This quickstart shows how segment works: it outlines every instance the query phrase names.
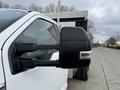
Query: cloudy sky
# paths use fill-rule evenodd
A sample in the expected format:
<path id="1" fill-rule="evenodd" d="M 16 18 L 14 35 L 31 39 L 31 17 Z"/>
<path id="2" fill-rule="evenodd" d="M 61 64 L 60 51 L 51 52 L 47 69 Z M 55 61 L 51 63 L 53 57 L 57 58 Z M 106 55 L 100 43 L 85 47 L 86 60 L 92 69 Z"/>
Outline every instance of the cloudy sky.
<path id="1" fill-rule="evenodd" d="M 96 29 L 95 35 L 96 41 L 104 42 L 106 38 L 107 38 L 112 35 L 118 32 L 120 32 L 120 0 L 61 0 L 61 3 L 68 6 L 74 6 L 76 9 L 81 10 L 88 10 L 89 12 L 89 19 L 93 21 L 95 25 Z M 35 3 L 41 6 L 45 6 L 51 3 L 57 4 L 57 0 L 5 0 L 3 1 L 9 4 L 9 5 L 14 6 L 16 4 L 20 4 L 27 7 L 32 3 L 34 2 Z"/>

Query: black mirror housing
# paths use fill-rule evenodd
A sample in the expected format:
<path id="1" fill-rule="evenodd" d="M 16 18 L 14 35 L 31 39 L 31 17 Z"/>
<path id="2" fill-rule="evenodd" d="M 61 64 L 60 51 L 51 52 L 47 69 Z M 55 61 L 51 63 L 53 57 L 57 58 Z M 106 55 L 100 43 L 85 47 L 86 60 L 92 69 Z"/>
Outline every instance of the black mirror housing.
<path id="1" fill-rule="evenodd" d="M 90 51 L 91 49 L 91 42 L 89 36 L 85 30 L 83 28 L 79 27 L 65 27 L 61 29 L 60 40 L 59 50 L 60 54 L 59 57 L 60 55 L 59 59 L 60 65 L 62 68 L 75 68 L 87 66 L 90 64 L 90 60 L 80 60 L 80 52 L 83 51 Z"/>

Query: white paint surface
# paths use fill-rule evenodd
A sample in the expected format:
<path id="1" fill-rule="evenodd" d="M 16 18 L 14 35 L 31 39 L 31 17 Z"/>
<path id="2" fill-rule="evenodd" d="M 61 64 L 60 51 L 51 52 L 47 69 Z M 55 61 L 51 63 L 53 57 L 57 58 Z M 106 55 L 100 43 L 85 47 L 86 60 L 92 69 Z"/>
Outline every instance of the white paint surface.
<path id="1" fill-rule="evenodd" d="M 75 22 L 60 22 L 60 27 L 68 27 L 66 26 L 71 27 L 75 27 Z"/>
<path id="2" fill-rule="evenodd" d="M 0 88 L 3 87 L 5 82 L 4 81 L 4 77 L 2 64 L 1 58 L 1 54 L 0 56 Z M 1 53 L 1 50 L 0 52 Z"/>

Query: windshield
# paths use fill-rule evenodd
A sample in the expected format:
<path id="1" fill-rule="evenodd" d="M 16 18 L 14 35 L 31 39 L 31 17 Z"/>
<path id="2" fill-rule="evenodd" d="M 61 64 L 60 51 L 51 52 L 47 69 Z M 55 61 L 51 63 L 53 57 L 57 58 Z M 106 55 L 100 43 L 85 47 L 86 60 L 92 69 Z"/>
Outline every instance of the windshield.
<path id="1" fill-rule="evenodd" d="M 0 33 L 12 24 L 19 19 L 25 15 L 26 15 L 26 12 L 13 10 L 0 10 Z"/>

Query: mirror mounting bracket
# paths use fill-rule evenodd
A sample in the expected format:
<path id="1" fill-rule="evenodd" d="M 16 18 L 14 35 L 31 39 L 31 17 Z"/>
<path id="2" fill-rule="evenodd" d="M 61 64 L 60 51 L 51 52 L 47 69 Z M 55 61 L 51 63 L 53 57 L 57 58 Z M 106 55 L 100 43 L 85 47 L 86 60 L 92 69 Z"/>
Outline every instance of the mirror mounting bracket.
<path id="1" fill-rule="evenodd" d="M 20 64 L 23 69 L 28 69 L 40 66 L 43 67 L 41 66 L 45 67 L 44 66 L 48 67 L 52 67 L 53 66 L 54 67 L 56 67 L 54 66 L 59 67 L 59 60 L 51 61 L 53 60 L 37 60 L 24 58 L 20 58 L 19 60 Z"/>

